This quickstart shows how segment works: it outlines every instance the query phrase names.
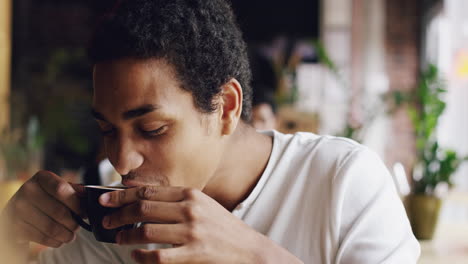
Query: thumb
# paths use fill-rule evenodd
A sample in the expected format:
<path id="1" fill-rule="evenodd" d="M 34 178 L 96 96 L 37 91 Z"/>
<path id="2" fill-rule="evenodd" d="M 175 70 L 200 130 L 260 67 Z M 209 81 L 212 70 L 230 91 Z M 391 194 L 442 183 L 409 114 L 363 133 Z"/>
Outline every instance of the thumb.
<path id="1" fill-rule="evenodd" d="M 82 201 L 86 196 L 85 192 L 85 188 L 83 184 L 78 184 L 69 182 L 69 183 L 75 191 L 77 196 L 81 199 L 79 200 Z M 87 218 L 87 214 L 83 204 L 82 202 L 80 203 L 81 211 L 80 216 L 84 218 Z"/>

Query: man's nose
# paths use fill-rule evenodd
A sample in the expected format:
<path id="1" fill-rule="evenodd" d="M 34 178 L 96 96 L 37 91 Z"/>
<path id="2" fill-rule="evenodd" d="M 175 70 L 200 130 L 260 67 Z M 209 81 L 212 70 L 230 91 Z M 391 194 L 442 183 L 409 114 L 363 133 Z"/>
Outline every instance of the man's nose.
<path id="1" fill-rule="evenodd" d="M 107 152 L 109 159 L 113 165 L 116 171 L 121 175 L 125 175 L 138 168 L 143 164 L 144 158 L 137 150 L 134 143 L 130 139 L 120 136 L 118 140 L 114 141 L 110 146 L 107 146 Z"/>

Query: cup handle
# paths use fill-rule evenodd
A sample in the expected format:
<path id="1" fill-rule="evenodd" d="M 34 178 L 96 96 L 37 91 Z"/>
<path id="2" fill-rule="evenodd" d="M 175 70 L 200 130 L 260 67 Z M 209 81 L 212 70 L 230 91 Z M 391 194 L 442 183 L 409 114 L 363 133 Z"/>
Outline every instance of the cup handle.
<path id="1" fill-rule="evenodd" d="M 86 223 L 81 217 L 72 211 L 70 210 L 72 216 L 75 221 L 83 228 L 90 232 L 92 232 L 92 228 L 90 224 Z"/>

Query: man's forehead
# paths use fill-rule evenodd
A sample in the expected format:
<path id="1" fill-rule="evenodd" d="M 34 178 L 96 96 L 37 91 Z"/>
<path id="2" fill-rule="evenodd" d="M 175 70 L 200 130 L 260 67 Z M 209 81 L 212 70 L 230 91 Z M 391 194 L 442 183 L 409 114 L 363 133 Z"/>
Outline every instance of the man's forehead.
<path id="1" fill-rule="evenodd" d="M 177 108 L 189 106 L 193 108 L 193 98 L 190 92 L 181 88 L 178 80 L 173 73 L 173 68 L 169 65 L 160 60 L 145 60 L 125 59 L 125 60 L 96 64 L 94 67 L 94 88 L 93 105 L 95 112 L 110 116 L 129 117 L 144 112 L 156 112 L 161 115 L 172 112 L 178 112 Z"/>
<path id="2" fill-rule="evenodd" d="M 175 75 L 175 70 L 174 66 L 165 59 L 161 58 L 139 58 L 125 57 L 123 58 L 107 61 L 98 62 L 93 66 L 93 70 L 94 74 L 104 72 L 115 71 L 119 72 L 124 71 L 132 74 L 141 71 L 152 72 L 153 74 L 157 74 L 164 71 L 164 74 L 168 74 Z"/>
<path id="3" fill-rule="evenodd" d="M 135 107 L 142 104 L 150 99 L 151 103 L 158 103 L 154 100 L 163 100 L 162 98 L 168 97 L 168 93 L 172 93 L 178 82 L 171 77 L 170 70 L 163 66 L 164 65 L 148 67 L 147 64 L 138 60 L 120 60 L 122 61 L 108 62 L 95 65 L 93 77 L 94 81 L 94 102 L 107 101 L 109 97 L 120 103 L 124 103 L 126 107 Z"/>

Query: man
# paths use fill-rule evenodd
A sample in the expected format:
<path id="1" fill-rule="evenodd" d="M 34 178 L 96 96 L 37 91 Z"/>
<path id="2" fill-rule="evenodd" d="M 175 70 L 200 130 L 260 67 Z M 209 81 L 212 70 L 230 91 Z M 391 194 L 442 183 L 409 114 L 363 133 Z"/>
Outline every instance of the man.
<path id="1" fill-rule="evenodd" d="M 251 125 L 258 130 L 271 130 L 276 129 L 277 124 L 276 111 L 276 104 L 274 100 L 274 92 L 277 87 L 277 78 L 273 66 L 269 60 L 257 50 L 252 50 L 250 57 L 250 66 L 252 73 L 252 80 L 251 84 L 253 92 L 252 107 Z"/>
<path id="2" fill-rule="evenodd" d="M 252 110 L 252 118 L 251 123 L 254 128 L 258 130 L 269 130 L 276 129 L 277 125 L 276 109 L 276 105 L 274 101 L 273 96 L 268 94 L 262 94 L 258 93 L 254 90 Z"/>
<path id="3" fill-rule="evenodd" d="M 69 184 L 51 172 L 42 171 L 33 176 L 10 201 L 6 211 L 17 234 L 17 241 L 35 241 L 55 248 L 40 255 L 40 263 L 206 263 L 416 263 L 419 253 L 419 246 L 412 233 L 402 205 L 383 164 L 371 151 L 349 140 L 303 133 L 287 136 L 276 132 L 257 133 L 248 123 L 250 112 L 250 74 L 244 43 L 229 6 L 223 0 L 127 0 L 120 3 L 102 22 L 91 45 L 90 54 L 94 62 L 94 115 L 104 135 L 107 156 L 122 178 L 122 184 L 136 188 L 101 195 L 99 202 L 105 206 L 121 208 L 115 213 L 103 219 L 103 225 L 112 228 L 129 223 L 145 222 L 140 228 L 120 232 L 116 237 L 117 245 L 96 242 L 87 231 L 79 231 L 68 210 L 81 214 L 78 196 L 81 188 Z"/>

